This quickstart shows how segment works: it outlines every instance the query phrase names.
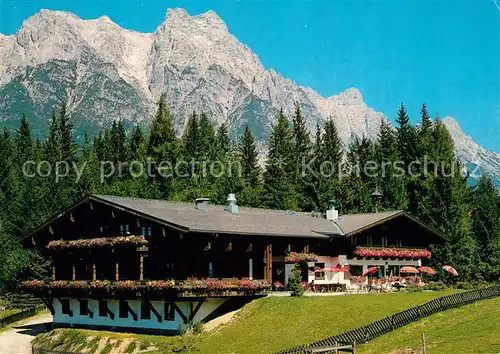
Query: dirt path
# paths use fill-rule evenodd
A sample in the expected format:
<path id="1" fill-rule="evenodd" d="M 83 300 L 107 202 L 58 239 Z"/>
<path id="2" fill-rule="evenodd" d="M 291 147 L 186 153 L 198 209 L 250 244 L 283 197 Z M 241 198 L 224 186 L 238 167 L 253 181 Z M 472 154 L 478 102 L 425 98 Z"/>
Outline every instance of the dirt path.
<path id="1" fill-rule="evenodd" d="M 50 323 L 52 323 L 52 315 L 49 313 L 45 313 L 13 324 L 9 328 L 2 332 L 0 332 L 0 354 L 31 354 L 31 347 L 30 343 L 36 335 L 44 331 L 46 331 Z"/>

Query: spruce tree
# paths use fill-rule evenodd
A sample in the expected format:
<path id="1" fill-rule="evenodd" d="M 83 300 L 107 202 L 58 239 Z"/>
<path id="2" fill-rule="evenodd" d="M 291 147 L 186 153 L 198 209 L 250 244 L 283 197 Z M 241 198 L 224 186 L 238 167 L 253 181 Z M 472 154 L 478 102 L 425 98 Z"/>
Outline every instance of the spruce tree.
<path id="1" fill-rule="evenodd" d="M 321 140 L 318 159 L 320 163 L 318 166 L 318 172 L 320 181 L 319 190 L 319 206 L 321 210 L 325 210 L 329 206 L 330 200 L 335 200 L 339 203 L 340 195 L 340 191 L 339 191 L 341 184 L 339 172 L 342 170 L 343 156 L 344 153 L 339 135 L 333 119 L 330 117 L 325 123 L 323 135 L 320 139 Z"/>
<path id="2" fill-rule="evenodd" d="M 500 279 L 500 196 L 497 190 L 488 176 L 482 175 L 477 184 L 470 192 L 470 209 L 468 214 L 471 220 L 472 228 L 478 248 L 479 269 L 484 280 L 493 281 Z"/>
<path id="3" fill-rule="evenodd" d="M 74 160 L 76 157 L 76 145 L 73 140 L 72 136 L 73 132 L 73 125 L 69 114 L 67 110 L 67 104 L 66 102 L 62 104 L 60 111 L 58 123 L 58 141 L 59 157 L 60 161 L 65 161 L 69 162 Z"/>
<path id="4" fill-rule="evenodd" d="M 33 144 L 30 127 L 27 118 L 24 113 L 21 118 L 20 126 L 17 134 L 16 141 L 17 158 L 23 163 L 31 158 L 33 153 Z"/>
<path id="5" fill-rule="evenodd" d="M 256 145 L 254 137 L 247 123 L 245 127 L 244 133 L 240 139 L 238 147 L 238 154 L 240 159 L 242 176 L 246 187 L 255 188 L 259 183 L 259 177 L 260 173 L 258 163 L 258 154 Z"/>
<path id="6" fill-rule="evenodd" d="M 140 151 L 144 142 L 144 138 L 143 133 L 140 127 L 136 125 L 137 126 L 134 126 L 130 135 L 128 139 L 128 150 L 130 155 L 130 159 L 133 161 L 135 160 L 139 160 L 141 152 L 142 151 Z"/>
<path id="7" fill-rule="evenodd" d="M 218 128 L 217 133 L 217 139 L 216 137 L 217 145 L 217 154 L 219 157 L 224 156 L 228 153 L 231 152 L 231 144 L 228 131 L 228 128 L 225 122 Z"/>
<path id="8" fill-rule="evenodd" d="M 385 119 L 381 119 L 381 123 L 378 137 L 376 145 L 376 154 L 380 169 L 379 176 L 377 179 L 377 183 L 383 194 L 382 203 L 382 208 L 390 210 L 405 210 L 408 200 L 405 185 L 405 179 L 403 175 L 398 174 L 397 167 L 397 163 L 399 156 L 396 136 L 393 130 Z"/>
<path id="9" fill-rule="evenodd" d="M 295 167 L 293 155 L 294 151 L 292 137 L 292 133 L 287 119 L 281 110 L 276 124 L 273 128 L 269 138 L 268 151 L 266 162 L 266 169 L 264 173 L 265 205 L 270 208 L 279 209 L 291 209 L 296 210 L 298 205 L 293 182 L 294 178 L 294 169 Z"/>
<path id="10" fill-rule="evenodd" d="M 294 179 L 295 189 L 297 193 L 299 207 L 301 210 L 310 211 L 316 208 L 315 198 L 314 181 L 314 177 L 306 167 L 311 162 L 312 156 L 311 148 L 312 148 L 310 135 L 307 129 L 305 120 L 297 103 L 292 121 L 292 136 L 293 140 L 295 164 Z"/>
<path id="11" fill-rule="evenodd" d="M 151 176 L 157 185 L 156 188 L 160 191 L 161 197 L 166 198 L 174 192 L 174 178 L 172 176 L 179 157 L 178 143 L 175 132 L 174 122 L 167 108 L 165 95 L 162 94 L 159 101 L 157 112 L 151 126 L 147 146 L 147 155 L 150 160 L 156 164 L 152 169 L 153 176 Z M 169 164 L 172 169 L 166 168 L 164 164 Z"/>
<path id="12" fill-rule="evenodd" d="M 214 128 L 210 120 L 206 114 L 202 113 L 199 119 L 199 140 L 197 143 L 197 147 L 201 161 L 205 161 L 206 162 L 215 159 L 217 150 L 216 149 L 216 137 Z"/>
<path id="13" fill-rule="evenodd" d="M 373 162 L 375 160 L 374 147 L 373 143 L 368 138 L 364 136 L 360 138 L 356 136 L 350 143 L 346 156 L 347 158 L 347 169 L 350 175 L 343 181 L 342 185 L 344 189 L 344 200 L 343 205 L 346 212 L 356 213 L 365 212 L 374 212 L 374 207 L 371 195 L 376 185 L 378 172 L 375 168 L 372 170 L 367 168 L 369 161 Z"/>

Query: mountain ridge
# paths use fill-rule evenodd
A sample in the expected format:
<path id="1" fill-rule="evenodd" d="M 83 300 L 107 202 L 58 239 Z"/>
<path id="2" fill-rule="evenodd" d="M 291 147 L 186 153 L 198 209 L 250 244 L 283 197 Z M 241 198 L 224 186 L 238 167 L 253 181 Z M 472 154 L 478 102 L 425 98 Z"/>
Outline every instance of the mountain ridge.
<path id="1" fill-rule="evenodd" d="M 385 115 L 368 106 L 357 88 L 349 88 L 336 95 L 324 97 L 311 88 L 299 85 L 272 69 L 266 69 L 256 54 L 231 34 L 223 20 L 212 10 L 191 17 L 184 9 L 167 9 L 164 21 L 152 33 L 144 33 L 122 28 L 107 16 L 84 20 L 71 13 L 62 11 L 43 10 L 25 20 L 18 32 L 9 36 L 0 35 L 0 120 L 12 126 L 21 106 L 34 114 L 35 127 L 42 130 L 53 106 L 69 99 L 69 108 L 77 123 L 75 127 L 79 131 L 108 126 L 114 120 L 122 118 L 129 124 L 143 123 L 151 119 L 154 112 L 154 104 L 161 93 L 165 93 L 179 133 L 185 128 L 187 117 L 195 110 L 204 110 L 215 125 L 227 123 L 233 135 L 238 134 L 247 122 L 260 141 L 266 138 L 281 108 L 290 116 L 297 102 L 308 121 L 308 127 L 312 132 L 330 116 L 334 120 L 344 145 L 354 135 L 376 138 L 381 119 L 388 121 Z M 448 124 L 457 147 L 457 155 L 465 162 L 475 160 L 500 181 L 500 166 L 498 154 L 484 149 L 448 120 Z"/>

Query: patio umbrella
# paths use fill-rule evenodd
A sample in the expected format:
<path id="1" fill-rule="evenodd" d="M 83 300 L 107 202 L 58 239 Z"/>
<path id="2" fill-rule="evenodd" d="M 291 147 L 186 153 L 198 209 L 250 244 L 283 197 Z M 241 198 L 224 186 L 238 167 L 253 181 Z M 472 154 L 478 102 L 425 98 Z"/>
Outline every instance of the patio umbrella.
<path id="1" fill-rule="evenodd" d="M 445 265 L 441 268 L 445 270 L 454 276 L 458 276 L 458 272 L 452 267 L 448 265 Z"/>
<path id="2" fill-rule="evenodd" d="M 436 274 L 436 270 L 433 269 L 433 268 L 425 266 L 421 266 L 423 267 L 419 267 L 418 270 L 422 273 L 426 273 L 430 275 L 434 275 Z"/>
<path id="3" fill-rule="evenodd" d="M 405 266 L 400 269 L 400 273 L 418 274 L 419 272 L 419 270 L 417 268 L 409 266 Z"/>
<path id="4" fill-rule="evenodd" d="M 369 274 L 374 274 L 378 272 L 379 267 L 371 267 L 367 269 L 362 275 L 363 276 L 365 276 Z"/>

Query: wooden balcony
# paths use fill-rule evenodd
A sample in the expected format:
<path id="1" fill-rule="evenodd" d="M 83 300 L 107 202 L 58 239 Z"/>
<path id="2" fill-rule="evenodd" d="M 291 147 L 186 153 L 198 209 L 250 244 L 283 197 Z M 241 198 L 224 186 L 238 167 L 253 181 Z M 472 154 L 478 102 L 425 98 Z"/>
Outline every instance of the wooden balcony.
<path id="1" fill-rule="evenodd" d="M 178 280 L 126 281 L 50 281 L 46 282 L 41 280 L 27 281 L 22 283 L 21 287 L 23 291 L 41 297 L 61 297 L 116 298 L 132 299 L 137 298 L 141 299 L 146 298 L 151 300 L 156 299 L 167 299 L 191 297 L 221 297 L 244 296 L 262 296 L 271 288 L 271 284 L 266 280 L 232 279 L 204 279 L 190 280 Z"/>

